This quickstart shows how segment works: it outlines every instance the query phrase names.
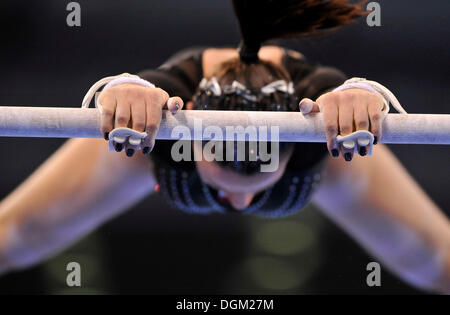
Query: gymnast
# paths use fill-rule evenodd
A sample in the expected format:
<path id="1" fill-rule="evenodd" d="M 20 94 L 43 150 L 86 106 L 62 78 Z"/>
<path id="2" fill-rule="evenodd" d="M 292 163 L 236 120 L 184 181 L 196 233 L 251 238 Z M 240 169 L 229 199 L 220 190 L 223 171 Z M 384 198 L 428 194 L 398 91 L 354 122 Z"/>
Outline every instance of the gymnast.
<path id="1" fill-rule="evenodd" d="M 36 264 L 66 247 L 154 192 L 161 192 L 172 206 L 192 214 L 228 213 L 274 217 L 283 217 L 296 212 L 310 202 L 350 235 L 381 263 L 405 281 L 422 289 L 440 293 L 450 293 L 450 225 L 447 217 L 419 186 L 387 147 L 382 142 L 382 122 L 392 100 L 371 81 L 360 79 L 349 80 L 338 69 L 310 64 L 301 53 L 275 45 L 269 45 L 267 41 L 284 38 L 315 36 L 334 31 L 355 21 L 366 14 L 360 4 L 352 4 L 345 0 L 276 0 L 232 0 L 243 38 L 238 48 L 190 48 L 177 53 L 157 69 L 143 71 L 135 76 L 123 75 L 113 79 L 102 89 L 97 102 L 101 111 L 101 139 L 70 139 L 26 180 L 0 203 L 0 272 L 4 273 Z M 171 155 L 172 141 L 155 141 L 164 108 L 176 116 L 180 110 L 301 111 L 306 117 L 317 112 L 323 116 L 327 143 L 278 143 L 279 165 L 274 172 L 261 172 L 262 161 L 249 141 L 244 143 L 245 155 L 238 160 L 237 149 L 242 143 L 217 141 L 214 149 L 235 157 L 231 160 L 212 161 L 205 156 L 199 161 L 175 161 Z M 208 142 L 192 143 L 192 153 L 201 152 Z M 358 130 L 370 135 L 369 139 L 354 137 Z M 129 130 L 130 138 L 120 132 Z"/>

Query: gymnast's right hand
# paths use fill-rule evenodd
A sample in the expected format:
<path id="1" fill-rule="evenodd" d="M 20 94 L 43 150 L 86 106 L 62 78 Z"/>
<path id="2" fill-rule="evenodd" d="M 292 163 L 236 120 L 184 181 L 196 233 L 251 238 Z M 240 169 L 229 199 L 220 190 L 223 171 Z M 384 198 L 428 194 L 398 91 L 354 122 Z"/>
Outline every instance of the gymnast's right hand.
<path id="1" fill-rule="evenodd" d="M 114 128 L 127 127 L 133 129 L 139 132 L 145 132 L 149 135 L 142 141 L 141 145 L 143 154 L 149 154 L 153 149 L 155 142 L 155 138 L 160 125 L 163 109 L 167 109 L 175 115 L 183 106 L 183 100 L 179 97 L 170 97 L 167 92 L 159 88 L 145 87 L 140 85 L 127 83 L 118 85 L 101 92 L 97 101 L 102 105 L 101 124 L 101 131 L 105 138 L 105 140 L 109 140 L 109 134 Z M 114 147 L 117 152 L 125 151 L 127 156 L 131 157 L 139 147 L 133 145 L 128 142 L 120 143 L 114 141 Z"/>

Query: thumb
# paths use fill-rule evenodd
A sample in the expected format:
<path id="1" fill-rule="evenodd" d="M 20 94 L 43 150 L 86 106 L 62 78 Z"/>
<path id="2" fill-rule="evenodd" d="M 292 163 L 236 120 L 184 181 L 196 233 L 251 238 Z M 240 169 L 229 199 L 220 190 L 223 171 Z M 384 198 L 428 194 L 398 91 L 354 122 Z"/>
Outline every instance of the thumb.
<path id="1" fill-rule="evenodd" d="M 304 98 L 300 101 L 299 105 L 300 111 L 303 113 L 301 114 L 306 114 L 320 112 L 320 109 L 319 104 L 308 98 Z"/>
<path id="2" fill-rule="evenodd" d="M 172 97 L 168 99 L 167 103 L 167 107 L 172 114 L 176 114 L 179 110 L 181 110 L 184 104 L 182 99 L 179 97 Z"/>

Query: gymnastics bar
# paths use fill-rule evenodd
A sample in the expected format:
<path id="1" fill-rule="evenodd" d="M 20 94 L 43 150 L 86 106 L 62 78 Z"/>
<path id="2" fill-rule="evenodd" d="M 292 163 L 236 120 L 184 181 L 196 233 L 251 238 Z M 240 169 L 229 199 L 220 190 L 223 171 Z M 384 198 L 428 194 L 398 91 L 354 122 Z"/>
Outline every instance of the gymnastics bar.
<path id="1" fill-rule="evenodd" d="M 163 116 L 157 139 L 171 139 L 172 129 L 181 124 L 189 128 L 193 140 L 199 140 L 203 137 L 202 133 L 194 132 L 194 120 L 201 121 L 203 128 L 210 126 L 218 126 L 224 133 L 225 140 L 233 140 L 225 132 L 227 126 L 242 126 L 241 134 L 245 127 L 252 126 L 258 127 L 267 126 L 269 131 L 272 126 L 279 127 L 279 142 L 326 142 L 323 120 L 320 114 L 303 115 L 299 112 L 235 111 L 214 111 L 184 110 L 174 115 L 167 111 L 163 111 Z M 0 137 L 30 137 L 63 138 L 101 138 L 100 127 L 100 112 L 94 108 L 69 108 L 0 106 Z M 383 131 L 382 142 L 396 144 L 450 144 L 450 115 L 442 114 L 389 114 L 383 122 Z M 178 140 L 177 136 L 172 140 Z"/>

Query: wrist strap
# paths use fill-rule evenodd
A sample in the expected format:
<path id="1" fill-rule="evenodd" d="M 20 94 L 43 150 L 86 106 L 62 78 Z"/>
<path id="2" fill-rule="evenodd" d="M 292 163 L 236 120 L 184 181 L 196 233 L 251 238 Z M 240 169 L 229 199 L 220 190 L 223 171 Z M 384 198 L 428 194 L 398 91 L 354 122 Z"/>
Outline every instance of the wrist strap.
<path id="1" fill-rule="evenodd" d="M 137 84 L 148 87 L 155 88 L 155 85 L 143 79 L 142 80 L 139 76 L 126 73 L 114 76 L 106 77 L 96 82 L 88 91 L 83 99 L 81 108 L 89 108 L 92 99 L 95 94 L 102 86 L 106 85 L 103 90 L 105 90 L 117 85 L 128 83 Z M 101 105 L 96 102 L 95 106 L 101 111 Z"/>
<path id="2" fill-rule="evenodd" d="M 342 85 L 334 89 L 333 92 L 336 92 L 348 89 L 357 88 L 366 90 L 379 95 L 383 98 L 385 104 L 385 108 L 383 110 L 384 116 L 385 118 L 390 109 L 389 106 L 389 102 L 400 114 L 407 114 L 406 110 L 403 108 L 398 100 L 395 96 L 389 89 L 377 82 L 368 80 L 364 78 L 355 77 L 345 81 Z"/>

